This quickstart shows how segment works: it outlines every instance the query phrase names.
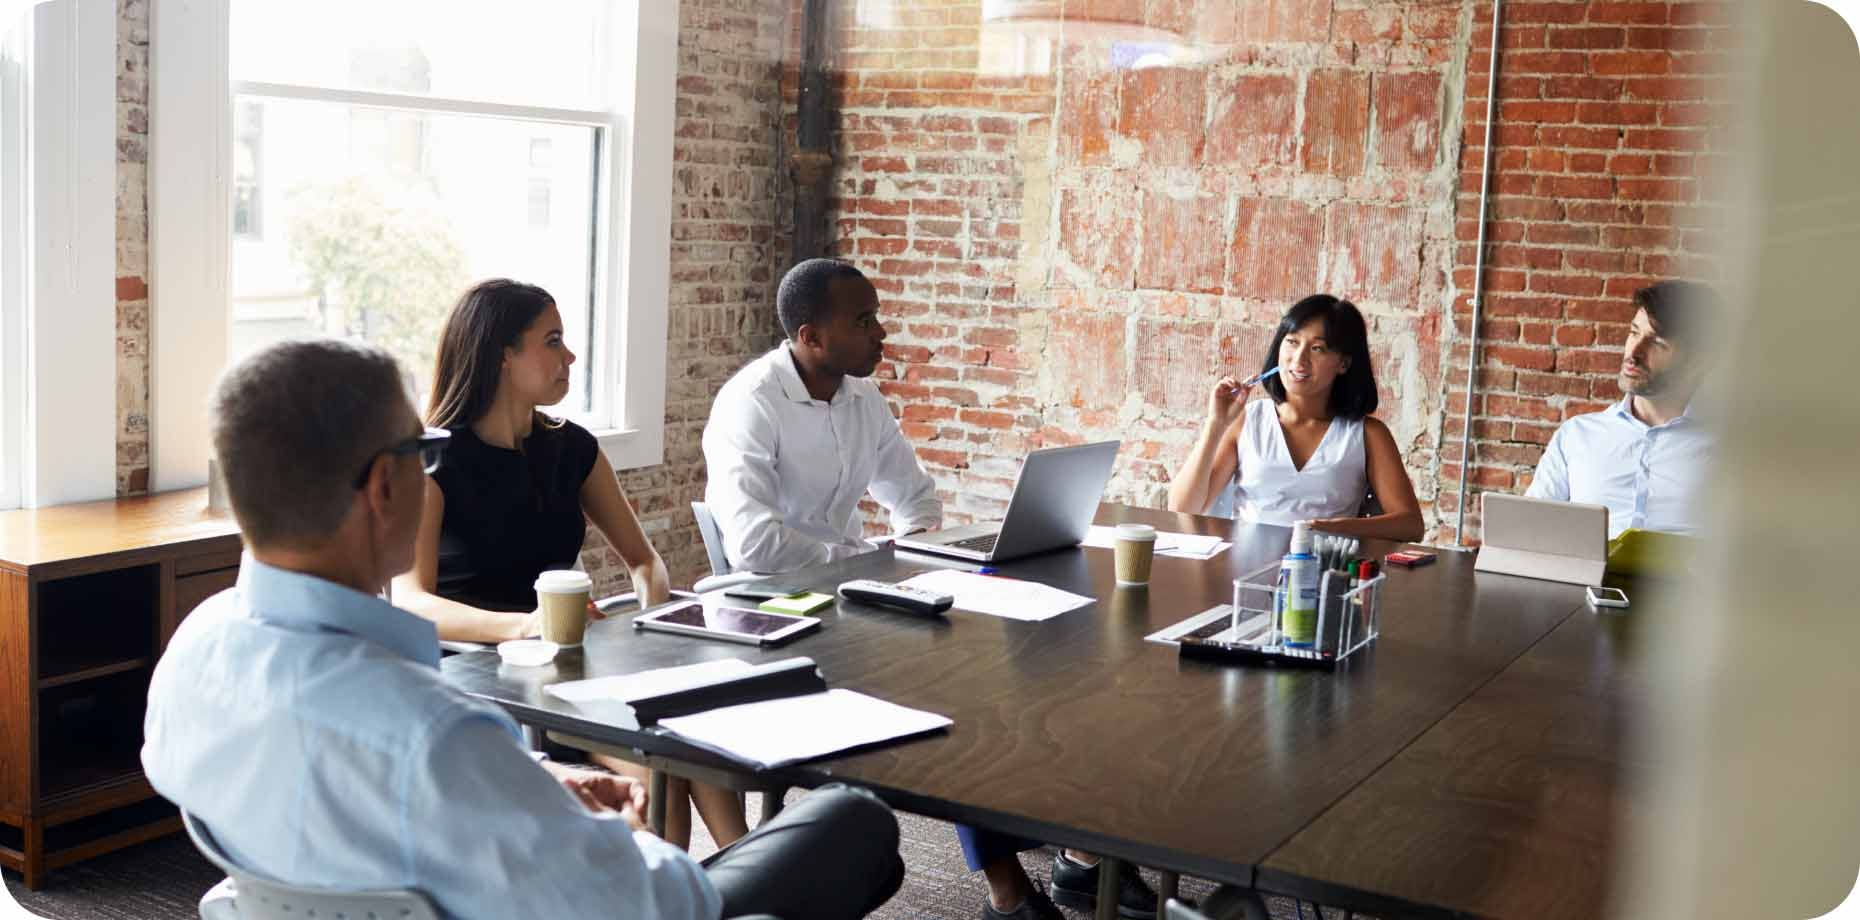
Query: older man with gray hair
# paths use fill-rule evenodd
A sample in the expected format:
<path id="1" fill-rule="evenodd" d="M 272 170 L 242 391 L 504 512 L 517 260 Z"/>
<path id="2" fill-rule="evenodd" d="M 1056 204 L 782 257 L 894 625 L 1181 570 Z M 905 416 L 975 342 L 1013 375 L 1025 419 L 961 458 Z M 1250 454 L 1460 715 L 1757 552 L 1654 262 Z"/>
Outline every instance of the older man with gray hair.
<path id="1" fill-rule="evenodd" d="M 448 918 L 640 916 L 705 920 L 761 911 L 793 917 L 861 917 L 895 893 L 902 877 L 895 817 L 871 795 L 840 788 L 817 792 L 704 864 L 639 829 L 646 790 L 629 778 L 532 759 L 509 716 L 450 687 L 436 670 L 439 654 L 434 624 L 381 600 L 382 587 L 411 564 L 427 473 L 440 463 L 447 434 L 425 430 L 401 387 L 399 368 L 387 353 L 364 345 L 318 340 L 283 343 L 255 354 L 223 375 L 213 399 L 213 442 L 247 549 L 237 586 L 206 601 L 179 628 L 152 677 L 142 759 L 153 787 L 206 825 L 233 861 L 254 873 L 290 884 L 327 889 L 418 889 Z"/>

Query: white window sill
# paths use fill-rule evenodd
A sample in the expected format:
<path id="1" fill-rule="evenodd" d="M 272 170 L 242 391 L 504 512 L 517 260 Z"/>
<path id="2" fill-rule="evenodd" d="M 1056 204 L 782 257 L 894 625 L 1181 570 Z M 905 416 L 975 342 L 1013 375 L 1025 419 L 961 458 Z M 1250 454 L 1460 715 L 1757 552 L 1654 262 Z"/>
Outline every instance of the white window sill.
<path id="1" fill-rule="evenodd" d="M 592 430 L 603 453 L 616 471 L 645 468 L 663 463 L 663 442 L 661 433 L 636 429 L 620 429 L 607 428 Z"/>

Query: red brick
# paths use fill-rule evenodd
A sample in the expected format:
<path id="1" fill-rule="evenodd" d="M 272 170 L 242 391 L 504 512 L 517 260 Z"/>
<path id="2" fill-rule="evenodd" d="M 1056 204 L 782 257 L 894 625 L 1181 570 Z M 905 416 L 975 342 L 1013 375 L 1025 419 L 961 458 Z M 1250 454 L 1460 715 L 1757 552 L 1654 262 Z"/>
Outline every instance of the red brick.
<path id="1" fill-rule="evenodd" d="M 1143 246 L 1136 278 L 1137 287 L 1219 294 L 1223 287 L 1227 239 L 1225 233 L 1225 200 L 1207 193 L 1179 199 L 1168 193 L 1145 192 L 1142 210 Z"/>
<path id="2" fill-rule="evenodd" d="M 116 280 L 116 298 L 119 302 L 145 300 L 148 296 L 148 288 L 144 278 L 133 276 L 119 276 Z"/>
<path id="3" fill-rule="evenodd" d="M 1352 299 L 1376 301 L 1403 308 L 1413 308 L 1417 303 L 1421 246 L 1423 237 L 1421 213 L 1413 209 L 1351 202 L 1334 202 L 1328 207 L 1323 288 Z"/>
<path id="4" fill-rule="evenodd" d="M 1199 161 L 1204 141 L 1204 121 L 1206 74 L 1201 69 L 1173 67 L 1155 67 L 1128 71 L 1124 76 L 1118 124 L 1119 133 L 1142 145 L 1144 163 L 1149 166 L 1187 166 Z"/>
<path id="5" fill-rule="evenodd" d="M 1297 116 L 1298 80 L 1290 74 L 1217 74 L 1211 83 L 1213 115 L 1203 153 L 1204 163 L 1213 166 L 1232 166 L 1250 170 L 1268 166 L 1281 166 L 1294 164 L 1297 147 Z"/>
<path id="6" fill-rule="evenodd" d="M 1690 130 L 1634 129 L 1626 132 L 1622 145 L 1625 149 L 1680 151 L 1700 151 L 1706 147 L 1707 135 L 1704 131 Z"/>
<path id="7" fill-rule="evenodd" d="M 1530 289 L 1533 291 L 1582 297 L 1591 297 L 1600 295 L 1604 289 L 1604 281 L 1601 277 L 1586 275 L 1566 275 L 1533 273 L 1530 278 Z"/>
<path id="8" fill-rule="evenodd" d="M 1589 58 L 1593 73 L 1600 76 L 1658 75 L 1668 73 L 1672 66 L 1672 55 L 1662 51 L 1598 52 Z"/>
<path id="9" fill-rule="evenodd" d="M 1570 51 L 1551 51 L 1547 52 L 1519 52 L 1506 55 L 1504 59 L 1504 67 L 1507 72 L 1518 74 L 1589 74 L 1589 55 Z"/>
<path id="10" fill-rule="evenodd" d="M 1668 22 L 1669 4 L 1656 2 L 1591 2 L 1588 11 L 1588 21 L 1598 23 L 1616 23 L 1642 25 L 1658 25 Z"/>
<path id="11" fill-rule="evenodd" d="M 1335 176 L 1348 177 L 1362 174 L 1368 131 L 1370 93 L 1370 77 L 1365 73 L 1336 70 L 1320 70 L 1309 75 L 1306 89 L 1304 133 L 1301 159 L 1306 170 Z"/>
<path id="12" fill-rule="evenodd" d="M 1536 370 L 1547 370 L 1554 366 L 1554 353 L 1545 349 L 1503 345 L 1491 345 L 1483 349 L 1483 358 L 1509 367 Z"/>
<path id="13" fill-rule="evenodd" d="M 1093 313 L 1064 312 L 1051 314 L 1047 346 L 1052 366 L 1070 369 L 1067 373 L 1054 377 L 1065 389 L 1058 395 L 1062 403 L 1074 407 L 1115 407 L 1121 403 L 1128 388 L 1125 374 L 1127 330 L 1124 316 Z"/>
<path id="14" fill-rule="evenodd" d="M 1572 269 L 1582 271 L 1607 272 L 1632 271 L 1639 267 L 1640 257 L 1637 253 L 1613 250 L 1580 250 L 1572 249 L 1565 253 L 1567 264 Z"/>
<path id="15" fill-rule="evenodd" d="M 1621 96 L 1624 80 L 1582 76 L 1558 76 L 1545 79 L 1543 95 L 1547 99 L 1616 100 Z"/>
<path id="16" fill-rule="evenodd" d="M 1519 24 L 1573 24 L 1583 22 L 1585 14 L 1584 5 L 1565 2 L 1522 2 L 1506 4 L 1504 14 L 1506 25 Z M 1488 10 L 1482 14 L 1480 21 L 1489 23 L 1491 14 Z"/>
<path id="17" fill-rule="evenodd" d="M 1661 105 L 1647 103 L 1619 103 L 1585 102 L 1579 105 L 1578 120 L 1587 124 L 1624 125 L 1645 125 L 1658 123 Z"/>
<path id="18" fill-rule="evenodd" d="M 1318 255 L 1324 243 L 1324 218 L 1320 210 L 1294 200 L 1244 198 L 1239 201 L 1230 252 L 1225 290 L 1226 295 L 1272 300 L 1287 300 L 1308 294 L 1318 287 Z"/>
<path id="19" fill-rule="evenodd" d="M 1551 49 L 1579 49 L 1588 50 L 1621 49 L 1626 45 L 1626 32 L 1622 28 L 1578 28 L 1549 30 L 1548 44 Z M 1581 7 L 1573 7 L 1579 11 Z"/>
<path id="20" fill-rule="evenodd" d="M 1063 91 L 1059 95 L 1056 127 L 1060 154 L 1067 161 L 1084 166 L 1103 165 L 1112 162 L 1112 145 L 1119 108 L 1119 78 L 1116 72 L 1073 70 L 1064 71 L 1062 78 Z"/>
<path id="21" fill-rule="evenodd" d="M 1557 422 L 1563 420 L 1557 409 L 1537 400 L 1494 394 L 1489 394 L 1485 400 L 1485 410 L 1488 415 L 1529 421 Z M 1546 355 L 1555 354 L 1560 358 L 1570 352 L 1557 353 L 1545 351 Z M 1619 364 L 1618 355 L 1615 364 Z"/>
<path id="22" fill-rule="evenodd" d="M 1380 75 L 1375 78 L 1377 149 L 1378 161 L 1384 168 L 1421 171 L 1432 170 L 1437 160 L 1440 129 L 1440 75 L 1432 72 L 1408 72 Z"/>
<path id="23" fill-rule="evenodd" d="M 1568 171 L 1575 173 L 1598 173 L 1605 172 L 1609 156 L 1599 153 L 1576 153 L 1568 157 Z"/>
<path id="24" fill-rule="evenodd" d="M 1614 197 L 1616 180 L 1610 177 L 1564 176 L 1540 176 L 1537 181 L 1536 190 L 1540 194 L 1564 198 L 1607 199 Z"/>
<path id="25" fill-rule="evenodd" d="M 1613 150 L 1622 145 L 1621 134 L 1616 129 L 1585 127 L 1546 127 L 1541 129 L 1540 136 L 1543 143 L 1548 146 L 1566 148 Z"/>
<path id="26" fill-rule="evenodd" d="M 1593 246 L 1598 244 L 1600 235 L 1597 227 L 1563 224 L 1533 224 L 1529 229 L 1527 236 L 1530 243 L 1575 246 Z"/>
<path id="27" fill-rule="evenodd" d="M 1373 4 L 1367 7 L 1334 10 L 1330 36 L 1333 41 L 1364 45 L 1398 41 L 1403 35 L 1402 11 L 1399 6 L 1387 4 Z"/>
<path id="28" fill-rule="evenodd" d="M 1567 124 L 1576 121 L 1578 110 L 1576 102 L 1528 100 L 1515 102 L 1502 102 L 1500 108 L 1500 119 L 1510 122 L 1525 122 L 1541 124 Z"/>
<path id="29" fill-rule="evenodd" d="M 1637 201 L 1661 201 L 1665 202 L 1690 201 L 1696 196 L 1696 181 L 1689 179 L 1638 178 L 1623 178 L 1618 181 L 1620 198 Z"/>
<path id="30" fill-rule="evenodd" d="M 1451 39 L 1457 37 L 1462 10 L 1458 5 L 1444 6 L 1410 6 L 1408 10 L 1407 31 L 1411 38 L 1425 40 Z"/>
<path id="31" fill-rule="evenodd" d="M 1238 37 L 1240 41 L 1250 43 L 1289 42 L 1320 42 L 1329 38 L 1332 0 L 1248 0 L 1244 3 L 1236 4 Z"/>
<path id="32" fill-rule="evenodd" d="M 1060 191 L 1058 231 L 1058 251 L 1076 270 L 1103 288 L 1129 288 L 1133 277 L 1134 261 L 1130 257 L 1138 240 L 1135 221 L 1136 195 L 1127 185 L 1107 191 L 1067 188 Z"/>

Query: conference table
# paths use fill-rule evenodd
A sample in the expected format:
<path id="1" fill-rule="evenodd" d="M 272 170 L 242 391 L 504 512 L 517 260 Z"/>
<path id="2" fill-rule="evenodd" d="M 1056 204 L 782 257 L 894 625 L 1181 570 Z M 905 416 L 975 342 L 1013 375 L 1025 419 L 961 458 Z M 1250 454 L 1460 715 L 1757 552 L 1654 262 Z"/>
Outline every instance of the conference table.
<path id="1" fill-rule="evenodd" d="M 1631 617 L 1590 611 L 1581 587 L 1473 571 L 1473 554 L 1440 550 L 1437 565 L 1391 570 L 1382 590 L 1379 641 L 1333 671 L 1246 666 L 1185 658 L 1144 636 L 1231 599 L 1233 580 L 1282 556 L 1290 529 L 1105 503 L 1097 523 L 1147 523 L 1168 531 L 1224 536 L 1234 547 L 1209 561 L 1157 556 L 1149 587 L 1117 587 L 1110 550 L 1076 547 L 1000 564 L 998 573 L 1097 598 L 1095 603 L 1039 623 L 956 610 L 933 619 L 842 601 L 821 611 L 822 628 L 772 650 L 632 629 L 629 615 L 591 624 L 586 642 L 540 670 L 501 667 L 494 651 L 452 656 L 441 664 L 446 677 L 467 692 L 500 704 L 524 725 L 709 770 L 751 773 L 758 784 L 813 787 L 836 782 L 869 788 L 899 810 L 1072 847 L 1162 870 L 1387 916 L 1593 917 L 1606 900 L 1616 817 L 1629 803 L 1627 724 L 1638 692 Z M 551 683 L 729 658 L 757 661 L 812 657 L 829 683 L 953 719 L 947 731 L 774 770 L 754 771 L 656 732 L 606 723 L 543 691 Z M 923 570 L 973 565 L 887 549 L 783 577 L 826 594 L 853 577 L 896 581 Z M 1398 545 L 1366 540 L 1365 552 L 1378 558 Z"/>

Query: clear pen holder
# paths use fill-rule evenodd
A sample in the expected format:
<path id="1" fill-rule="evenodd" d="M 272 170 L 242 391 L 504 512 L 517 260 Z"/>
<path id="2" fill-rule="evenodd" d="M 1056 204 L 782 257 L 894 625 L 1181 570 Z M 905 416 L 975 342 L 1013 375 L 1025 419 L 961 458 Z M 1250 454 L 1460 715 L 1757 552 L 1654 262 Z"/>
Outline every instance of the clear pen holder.
<path id="1" fill-rule="evenodd" d="M 1282 609 L 1278 603 L 1280 564 L 1274 563 L 1235 579 L 1231 634 L 1260 654 L 1307 662 L 1333 663 L 1342 661 L 1373 642 L 1379 636 L 1380 593 L 1385 576 L 1380 573 L 1366 581 L 1358 581 L 1340 572 L 1320 572 L 1315 642 L 1306 646 L 1287 643 Z"/>

